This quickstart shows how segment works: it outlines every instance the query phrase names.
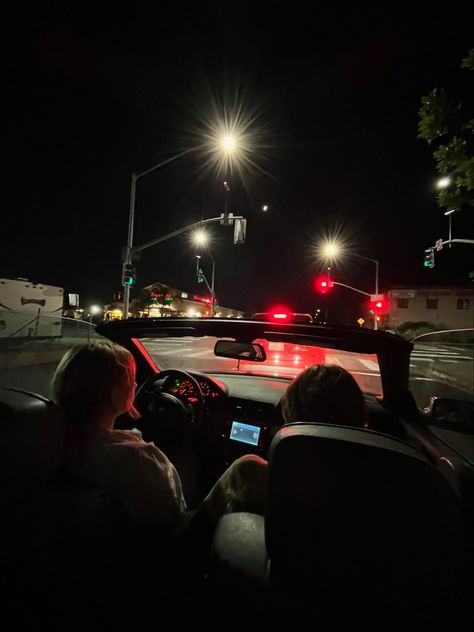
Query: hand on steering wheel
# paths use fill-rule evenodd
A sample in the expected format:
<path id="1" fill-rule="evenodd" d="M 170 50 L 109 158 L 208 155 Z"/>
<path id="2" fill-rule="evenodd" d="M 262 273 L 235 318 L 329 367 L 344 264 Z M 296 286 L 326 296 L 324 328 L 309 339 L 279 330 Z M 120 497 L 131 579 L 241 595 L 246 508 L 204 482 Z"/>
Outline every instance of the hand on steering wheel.
<path id="1" fill-rule="evenodd" d="M 137 408 L 143 415 L 138 425 L 143 434 L 145 439 L 152 440 L 158 445 L 177 443 L 184 440 L 189 433 L 192 424 L 199 424 L 202 418 L 204 409 L 204 401 L 202 392 L 198 382 L 193 376 L 186 372 L 178 369 L 168 369 L 152 376 L 141 385 L 137 392 L 135 403 Z M 172 378 L 177 377 L 188 380 L 193 386 L 193 397 L 196 401 L 186 403 L 174 395 L 166 391 L 167 382 Z"/>

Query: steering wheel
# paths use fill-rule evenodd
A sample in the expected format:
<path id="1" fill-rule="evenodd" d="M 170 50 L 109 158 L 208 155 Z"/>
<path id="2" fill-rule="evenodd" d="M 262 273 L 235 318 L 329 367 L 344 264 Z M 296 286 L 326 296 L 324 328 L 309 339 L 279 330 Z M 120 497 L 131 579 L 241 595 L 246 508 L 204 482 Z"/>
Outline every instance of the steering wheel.
<path id="1" fill-rule="evenodd" d="M 204 398 L 198 382 L 193 376 L 186 372 L 178 369 L 168 369 L 152 376 L 141 385 L 136 394 L 135 405 L 142 414 L 137 424 L 143 435 L 145 440 L 149 440 L 164 448 L 171 448 L 183 443 L 189 437 L 193 425 L 199 425 L 202 419 L 204 408 Z M 165 390 L 169 381 L 173 378 L 185 379 L 193 385 L 193 397 L 195 401 L 186 403 L 174 395 Z"/>

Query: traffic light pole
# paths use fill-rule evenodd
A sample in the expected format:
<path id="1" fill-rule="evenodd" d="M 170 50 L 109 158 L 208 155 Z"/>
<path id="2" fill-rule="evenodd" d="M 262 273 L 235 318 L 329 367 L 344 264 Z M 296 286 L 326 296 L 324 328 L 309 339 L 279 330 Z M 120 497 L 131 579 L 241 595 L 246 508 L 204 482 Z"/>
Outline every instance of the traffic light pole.
<path id="1" fill-rule="evenodd" d="M 197 261 L 197 267 L 196 271 L 198 278 L 199 283 L 199 277 L 202 276 L 211 295 L 210 317 L 214 317 L 215 305 L 215 261 L 211 253 L 209 252 L 212 262 L 212 269 L 211 284 L 210 286 L 205 274 L 200 266 L 201 255 L 196 255 Z"/>
<path id="2" fill-rule="evenodd" d="M 235 220 L 241 221 L 246 219 L 242 216 L 235 216 L 231 213 L 226 220 L 224 213 L 217 217 L 205 219 L 171 232 L 161 237 L 157 238 L 139 246 L 132 246 L 129 239 L 125 257 L 128 262 L 132 261 L 133 255 L 169 239 L 207 224 L 216 223 L 218 222 L 222 224 L 223 222 L 227 225 L 232 225 Z M 129 298 L 130 285 L 124 285 L 124 318 L 128 318 Z M 213 270 L 212 287 L 214 287 L 214 263 L 213 266 Z"/>
<path id="3" fill-rule="evenodd" d="M 130 299 L 130 284 L 125 282 L 125 275 L 126 267 L 132 263 L 133 248 L 132 246 L 133 242 L 134 220 L 135 208 L 136 186 L 137 180 L 150 173 L 187 154 L 201 149 L 204 145 L 200 145 L 183 151 L 157 164 L 144 172 L 137 174 L 133 173 L 131 179 L 130 205 L 129 212 L 128 234 L 122 271 L 122 284 L 124 288 L 124 318 L 128 318 L 129 305 Z"/>

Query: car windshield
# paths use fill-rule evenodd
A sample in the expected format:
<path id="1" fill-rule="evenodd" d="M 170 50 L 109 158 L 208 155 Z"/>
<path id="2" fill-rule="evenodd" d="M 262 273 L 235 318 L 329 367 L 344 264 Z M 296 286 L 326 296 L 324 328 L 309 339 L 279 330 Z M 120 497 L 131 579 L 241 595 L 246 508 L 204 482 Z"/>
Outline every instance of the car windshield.
<path id="1" fill-rule="evenodd" d="M 266 354 L 266 361 L 256 362 L 218 357 L 214 354 L 214 345 L 219 338 L 212 336 L 193 337 L 139 338 L 140 342 L 144 347 L 159 370 L 177 368 L 198 371 L 205 373 L 220 373 L 235 372 L 252 375 L 260 375 L 293 379 L 303 370 L 315 364 L 327 363 L 340 365 L 352 374 L 364 392 L 377 395 L 383 394 L 378 361 L 376 354 L 361 354 L 339 349 L 327 348 L 307 343 L 303 344 L 284 341 L 274 341 L 262 338 L 258 338 L 253 341 L 262 345 Z"/>

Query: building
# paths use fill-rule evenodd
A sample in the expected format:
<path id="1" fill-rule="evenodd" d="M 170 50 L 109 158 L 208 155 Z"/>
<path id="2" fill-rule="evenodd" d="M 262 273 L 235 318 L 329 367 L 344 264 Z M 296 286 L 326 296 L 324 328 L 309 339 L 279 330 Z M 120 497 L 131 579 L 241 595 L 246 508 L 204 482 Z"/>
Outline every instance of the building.
<path id="1" fill-rule="evenodd" d="M 474 328 L 474 288 L 436 287 L 420 287 L 420 288 L 401 286 L 392 288 L 387 294 L 388 302 L 387 314 L 385 320 L 388 327 L 395 329 L 407 321 L 414 322 L 427 322 L 450 329 Z"/>
<path id="2" fill-rule="evenodd" d="M 130 305 L 130 313 L 132 317 L 146 318 L 163 317 L 193 317 L 209 317 L 212 300 L 211 296 L 203 296 L 183 291 L 160 282 L 156 282 L 140 290 L 140 296 L 132 299 Z M 216 305 L 214 310 L 216 318 L 244 318 L 244 311 Z M 115 303 L 107 306 L 105 319 L 121 318 L 123 303 Z"/>

